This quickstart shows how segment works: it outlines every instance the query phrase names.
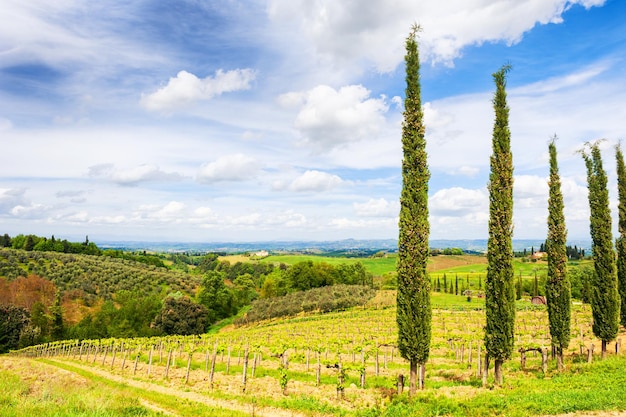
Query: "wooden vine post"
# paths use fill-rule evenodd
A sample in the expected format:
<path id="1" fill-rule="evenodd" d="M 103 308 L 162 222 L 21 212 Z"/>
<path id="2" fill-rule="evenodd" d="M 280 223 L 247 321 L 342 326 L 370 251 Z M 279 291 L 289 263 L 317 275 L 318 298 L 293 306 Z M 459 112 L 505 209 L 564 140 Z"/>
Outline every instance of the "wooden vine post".
<path id="1" fill-rule="evenodd" d="M 248 346 L 246 346 L 243 359 L 242 383 L 242 392 L 246 393 L 247 377 L 247 372 L 249 356 L 249 350 Z"/>

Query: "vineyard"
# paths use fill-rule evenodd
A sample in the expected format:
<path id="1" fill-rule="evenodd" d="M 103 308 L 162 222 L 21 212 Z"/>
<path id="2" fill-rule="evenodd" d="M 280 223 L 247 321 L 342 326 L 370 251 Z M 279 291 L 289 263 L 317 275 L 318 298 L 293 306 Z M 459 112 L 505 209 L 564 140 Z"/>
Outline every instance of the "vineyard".
<path id="1" fill-rule="evenodd" d="M 258 415 L 308 415 L 383 415 L 385 408 L 392 409 L 398 400 L 398 387 L 408 367 L 396 350 L 395 297 L 394 291 L 379 291 L 367 306 L 336 313 L 303 315 L 291 318 L 223 329 L 217 334 L 199 336 L 65 341 L 27 348 L 16 353 L 73 370 L 78 369 L 135 382 L 140 381 L 192 393 L 221 402 L 220 407 Z M 420 395 L 453 398 L 460 396 L 471 398 L 482 395 L 482 374 L 484 309 L 480 300 L 445 294 L 433 294 L 433 341 L 427 369 L 427 389 Z M 554 364 L 547 360 L 550 341 L 545 306 L 533 306 L 527 301 L 519 301 L 517 307 L 516 348 L 525 351 L 506 363 L 507 383 L 514 387 L 521 380 L 539 381 L 555 373 Z M 576 304 L 572 312 L 572 342 L 566 355 L 568 367 L 580 366 L 593 358 L 591 345 L 600 346 L 591 333 L 591 313 L 588 305 Z"/>

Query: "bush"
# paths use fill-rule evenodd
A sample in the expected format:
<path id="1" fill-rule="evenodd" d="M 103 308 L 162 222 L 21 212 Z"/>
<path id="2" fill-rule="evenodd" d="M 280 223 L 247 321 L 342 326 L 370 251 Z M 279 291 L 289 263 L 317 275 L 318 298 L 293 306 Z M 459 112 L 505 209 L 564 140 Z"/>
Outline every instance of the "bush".
<path id="1" fill-rule="evenodd" d="M 307 291 L 291 293 L 281 297 L 274 297 L 255 300 L 252 304 L 251 309 L 242 317 L 234 321 L 237 326 L 252 322 L 279 317 L 292 316 L 304 312 L 328 312 L 346 309 L 358 305 L 363 305 L 375 295 L 375 291 L 368 286 L 339 284 L 339 285 L 316 288 Z"/>

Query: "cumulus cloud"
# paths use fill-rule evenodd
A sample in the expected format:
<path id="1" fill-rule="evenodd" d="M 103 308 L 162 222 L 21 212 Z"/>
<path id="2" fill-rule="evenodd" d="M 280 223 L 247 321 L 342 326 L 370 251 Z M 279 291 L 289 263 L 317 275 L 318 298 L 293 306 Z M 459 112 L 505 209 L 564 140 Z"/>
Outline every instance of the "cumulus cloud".
<path id="1" fill-rule="evenodd" d="M 362 2 L 354 0 L 345 1 L 321 0 L 314 2 L 303 0 L 270 0 L 267 11 L 270 19 L 278 23 L 293 22 L 309 38 L 317 54 L 338 64 L 348 61 L 368 60 L 381 72 L 392 71 L 402 60 L 404 54 L 403 41 L 413 23 L 417 21 L 424 30 L 420 35 L 421 53 L 424 60 L 452 65 L 453 61 L 461 55 L 463 48 L 469 45 L 479 45 L 486 42 L 504 42 L 510 45 L 519 42 L 525 33 L 538 24 L 560 24 L 565 11 L 577 4 L 587 8 L 604 4 L 605 0 L 553 0 L 533 1 L 501 0 L 496 2 L 480 0 L 452 0 L 448 1 L 432 0 L 419 1 L 409 0 L 397 0 L 391 6 L 384 0 L 370 0 L 365 8 Z"/>
<path id="2" fill-rule="evenodd" d="M 288 187 L 289 191 L 302 192 L 323 192 L 328 191 L 342 184 L 343 180 L 339 176 L 316 170 L 308 170 L 291 182 Z"/>
<path id="3" fill-rule="evenodd" d="M 40 204 L 36 203 L 31 203 L 28 205 L 17 205 L 10 210 L 11 214 L 16 217 L 31 219 L 37 219 L 42 217 L 46 214 L 50 207 Z"/>
<path id="4" fill-rule="evenodd" d="M 486 189 L 469 189 L 457 187 L 442 189 L 436 192 L 429 200 L 429 209 L 432 215 L 449 216 L 458 216 L 456 215 L 472 212 L 484 212 L 488 211 L 488 195 Z"/>
<path id="5" fill-rule="evenodd" d="M 15 188 L 0 188 L 0 212 L 8 212 L 13 208 L 19 205 L 23 205 L 28 204 L 25 195 L 26 190 L 22 188 L 17 189 Z"/>
<path id="6" fill-rule="evenodd" d="M 260 169 L 260 163 L 255 159 L 249 156 L 242 154 L 234 154 L 221 157 L 215 161 L 206 164 L 201 167 L 197 175 L 197 180 L 202 183 L 210 183 L 224 181 L 242 181 L 251 179 L 257 174 Z"/>
<path id="7" fill-rule="evenodd" d="M 131 186 L 144 182 L 157 182 L 178 181 L 183 179 L 183 176 L 177 173 L 170 173 L 162 171 L 158 166 L 150 164 L 145 164 L 130 168 L 124 169 L 117 169 L 114 164 L 106 164 L 100 164 L 89 167 L 88 176 L 95 178 L 101 178 L 109 180 L 118 184 Z"/>
<path id="8" fill-rule="evenodd" d="M 547 207 L 548 191 L 548 183 L 546 178 L 532 175 L 516 175 L 514 178 L 514 186 L 513 190 L 514 198 L 514 202 L 517 207 L 524 208 L 534 208 L 543 206 Z"/>
<path id="9" fill-rule="evenodd" d="M 250 69 L 236 69 L 228 71 L 218 70 L 213 77 L 209 76 L 204 78 L 199 78 L 195 75 L 184 70 L 179 72 L 176 77 L 170 78 L 167 85 L 163 86 L 155 92 L 147 95 L 143 95 L 141 99 L 141 104 L 147 109 L 153 111 L 169 111 L 194 102 L 202 100 L 209 100 L 224 93 L 250 89 L 250 83 L 254 80 L 256 76 L 254 71 Z"/>
<path id="10" fill-rule="evenodd" d="M 400 210 L 400 206 L 398 201 L 390 202 L 383 198 L 371 199 L 364 203 L 354 203 L 353 205 L 357 215 L 363 217 L 397 217 Z"/>
<path id="11" fill-rule="evenodd" d="M 287 93 L 277 98 L 280 104 L 287 107 L 298 107 L 299 111 L 293 125 L 300 133 L 305 142 L 318 150 L 328 149 L 347 143 L 369 138 L 378 135 L 385 125 L 385 115 L 389 108 L 385 97 L 375 98 L 370 98 L 370 91 L 361 85 L 351 85 L 342 87 L 338 90 L 326 85 L 320 85 L 308 91 Z"/>

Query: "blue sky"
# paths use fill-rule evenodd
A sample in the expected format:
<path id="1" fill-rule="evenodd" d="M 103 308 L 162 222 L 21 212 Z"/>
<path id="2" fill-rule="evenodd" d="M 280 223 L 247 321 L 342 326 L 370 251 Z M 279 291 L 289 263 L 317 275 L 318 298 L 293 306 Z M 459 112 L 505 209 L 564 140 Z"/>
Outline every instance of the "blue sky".
<path id="1" fill-rule="evenodd" d="M 124 1 L 91 2 L 34 0 L 29 2 L 6 0 L 0 12 L 0 232 L 74 238 L 88 235 L 93 240 L 224 241 L 372 239 L 397 237 L 400 185 L 402 101 L 404 93 L 404 40 L 414 22 L 421 24 L 420 45 L 422 88 L 431 176 L 429 206 L 432 239 L 487 238 L 489 157 L 491 152 L 493 72 L 506 63 L 512 64 L 508 88 L 515 174 L 514 207 L 515 239 L 539 239 L 545 237 L 547 212 L 548 140 L 556 133 L 569 238 L 588 239 L 588 206 L 584 163 L 576 151 L 586 142 L 601 138 L 615 216 L 616 204 L 614 148 L 626 130 L 626 2 L 618 0 L 396 0 L 336 1 L 332 0 Z"/>

